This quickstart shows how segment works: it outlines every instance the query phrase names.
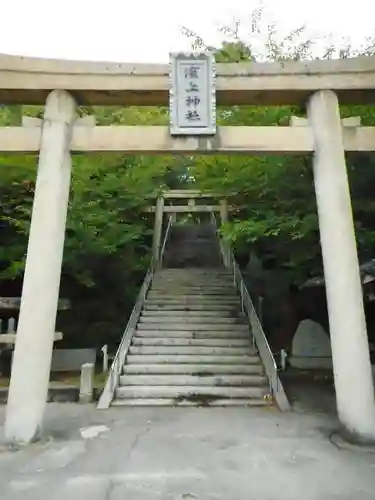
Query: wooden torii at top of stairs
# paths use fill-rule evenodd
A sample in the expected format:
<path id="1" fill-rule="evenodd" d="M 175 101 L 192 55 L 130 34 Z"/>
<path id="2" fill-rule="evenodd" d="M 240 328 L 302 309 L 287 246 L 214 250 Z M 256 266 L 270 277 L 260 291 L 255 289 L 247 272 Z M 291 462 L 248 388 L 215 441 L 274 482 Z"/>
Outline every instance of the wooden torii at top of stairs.
<path id="1" fill-rule="evenodd" d="M 150 207 L 147 211 L 155 213 L 154 223 L 153 244 L 153 249 L 152 258 L 156 263 L 159 259 L 161 248 L 161 239 L 164 216 L 166 215 L 171 216 L 172 222 L 176 222 L 178 215 L 190 214 L 194 213 L 199 214 L 207 214 L 210 220 L 210 214 L 219 213 L 221 223 L 228 221 L 229 212 L 237 209 L 239 207 L 228 206 L 228 200 L 221 194 L 210 191 L 192 190 L 185 189 L 181 190 L 172 190 L 164 191 L 155 195 L 156 201 L 155 206 Z M 211 199 L 216 201 L 210 203 L 206 203 Z"/>
<path id="2" fill-rule="evenodd" d="M 170 216 L 158 260 L 147 274 L 117 353 L 109 373 L 107 382 L 97 408 L 106 408 L 112 405 L 137 406 L 141 405 L 166 406 L 255 406 L 276 403 L 281 410 L 288 410 L 290 406 L 279 378 L 275 361 L 257 316 L 238 266 L 230 249 L 217 235 L 216 224 L 211 223 L 198 225 L 174 226 Z"/>

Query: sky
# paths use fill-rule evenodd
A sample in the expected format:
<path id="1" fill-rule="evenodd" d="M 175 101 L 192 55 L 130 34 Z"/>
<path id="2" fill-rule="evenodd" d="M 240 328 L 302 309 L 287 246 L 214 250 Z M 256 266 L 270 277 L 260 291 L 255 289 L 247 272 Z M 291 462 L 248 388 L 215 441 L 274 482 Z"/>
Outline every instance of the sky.
<path id="1" fill-rule="evenodd" d="M 251 11 L 260 4 L 255 0 L 64 0 L 58 2 L 49 0 L 2 0 L 0 39 L 0 53 L 39 57 L 124 62 L 168 62 L 170 51 L 190 50 L 190 41 L 180 33 L 183 25 L 198 33 L 210 45 L 219 44 L 222 37 L 217 30 L 220 25 L 229 25 L 235 20 L 240 20 L 244 36 L 249 32 Z M 344 38 L 350 38 L 354 44 L 360 44 L 365 36 L 374 34 L 375 2 L 371 0 L 358 0 L 345 2 L 340 0 L 262 0 L 266 11 L 266 21 L 276 21 L 281 34 L 305 24 L 312 38 L 331 34 L 337 44 Z"/>

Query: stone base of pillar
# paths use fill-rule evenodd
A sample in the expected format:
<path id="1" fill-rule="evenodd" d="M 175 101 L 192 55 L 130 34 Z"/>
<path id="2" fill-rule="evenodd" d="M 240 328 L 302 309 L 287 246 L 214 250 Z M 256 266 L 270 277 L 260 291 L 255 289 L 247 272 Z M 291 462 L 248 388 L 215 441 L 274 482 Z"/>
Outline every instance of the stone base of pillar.
<path id="1" fill-rule="evenodd" d="M 336 446 L 343 449 L 352 447 L 356 447 L 370 449 L 375 451 L 375 437 L 371 435 L 367 436 L 363 434 L 359 434 L 348 431 L 344 426 L 340 425 L 330 436 L 330 441 Z"/>

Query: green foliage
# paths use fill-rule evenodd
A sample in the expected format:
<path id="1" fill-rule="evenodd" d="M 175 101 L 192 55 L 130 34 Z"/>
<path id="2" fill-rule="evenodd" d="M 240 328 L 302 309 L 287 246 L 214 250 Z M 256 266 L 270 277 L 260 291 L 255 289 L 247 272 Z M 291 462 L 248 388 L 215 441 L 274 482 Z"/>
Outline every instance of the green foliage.
<path id="1" fill-rule="evenodd" d="M 183 181 L 180 176 L 187 170 L 179 157 L 126 156 L 119 154 L 104 155 L 78 155 L 73 158 L 73 171 L 67 225 L 64 259 L 64 272 L 89 286 L 94 285 L 88 263 L 93 259 L 110 255 L 120 255 L 135 272 L 140 266 L 144 271 L 147 264 L 152 228 L 152 217 L 144 212 L 147 206 L 153 204 L 153 196 L 165 186 L 178 187 Z M 1 278 L 14 278 L 22 275 L 23 271 L 36 177 L 37 158 L 31 155 L 22 157 L 12 156 L 0 156 L 1 229 L 3 245 L 0 250 Z M 93 107 L 80 109 L 80 115 L 94 114 L 99 125 L 113 124 L 139 125 L 150 124 L 167 124 L 168 117 L 166 109 L 150 108 Z M 0 126 L 19 122 L 21 114 L 37 117 L 42 116 L 42 107 L 24 106 L 22 110 L 5 107 L 0 110 Z"/>
<path id="2" fill-rule="evenodd" d="M 223 233 L 239 253 L 248 255 L 252 246 L 257 249 L 260 257 L 272 256 L 277 266 L 289 269 L 291 279 L 298 283 L 310 276 L 322 271 L 322 267 L 315 197 L 314 193 L 311 156 L 277 156 L 215 156 L 198 158 L 191 172 L 200 188 L 211 189 L 231 197 L 231 204 L 241 207 L 223 229 Z M 209 47 L 199 35 L 186 28 L 182 30 L 192 41 L 192 47 L 213 51 L 218 62 L 256 61 L 271 60 L 276 61 L 358 56 L 375 54 L 374 38 L 367 37 L 362 47 L 354 48 L 346 41 L 336 46 L 328 41 L 312 40 L 306 36 L 304 27 L 296 29 L 286 35 L 281 36 L 274 22 L 267 22 L 270 16 L 262 7 L 254 10 L 247 25 L 236 20 L 230 25 L 219 28 L 225 39 L 220 48 Z M 375 179 L 375 155 L 348 154 L 348 170 L 360 258 L 373 257 L 375 242 L 374 204 L 370 192 Z M 265 126 L 269 125 L 288 126 L 291 116 L 304 116 L 304 110 L 294 106 L 236 106 L 229 109 L 219 109 L 218 122 L 223 125 L 234 125 Z M 346 106 L 341 109 L 342 117 L 360 116 L 363 125 L 375 125 L 375 114 L 373 106 Z"/>
<path id="3" fill-rule="evenodd" d="M 239 253 L 249 255 L 251 247 L 255 247 L 260 257 L 272 256 L 278 266 L 288 268 L 292 280 L 298 283 L 322 270 L 311 160 L 310 156 L 188 156 L 133 156 L 118 154 L 78 155 L 73 158 L 73 173 L 67 225 L 63 272 L 63 283 L 72 283 L 81 296 L 102 286 L 107 288 L 95 298 L 95 304 L 114 288 L 114 282 L 106 280 L 106 272 L 123 283 L 114 293 L 123 297 L 118 306 L 129 312 L 140 280 L 149 262 L 153 219 L 145 210 L 157 192 L 164 188 L 179 188 L 193 183 L 196 188 L 218 192 L 229 198 L 231 204 L 240 207 L 223 229 L 223 233 Z M 344 57 L 374 53 L 374 41 L 369 37 L 361 48 L 353 48 L 347 43 L 339 46 L 308 39 L 302 27 L 286 35 L 279 35 L 276 24 L 267 22 L 263 9 L 256 9 L 251 16 L 249 25 L 237 21 L 220 29 L 223 41 L 219 48 L 208 47 L 200 36 L 185 27 L 183 32 L 192 39 L 193 48 L 213 50 L 218 62 L 256 61 Z M 37 158 L 33 155 L 21 156 L 1 155 L 0 160 L 0 238 L 0 278 L 9 279 L 22 278 L 36 177 Z M 371 188 L 375 183 L 375 155 L 349 154 L 348 168 L 359 250 L 362 258 L 373 257 L 375 244 L 375 205 Z M 288 126 L 291 116 L 304 114 L 304 110 L 294 106 L 235 106 L 218 110 L 218 125 Z M 81 106 L 79 115 L 94 115 L 98 125 L 168 125 L 168 109 L 153 107 L 121 107 Z M 43 108 L 39 106 L 3 106 L 0 110 L 0 126 L 18 124 L 22 115 L 42 117 Z M 375 125 L 374 107 L 369 106 L 342 107 L 342 116 L 361 116 L 363 125 Z M 74 294 L 68 286 L 67 293 Z"/>

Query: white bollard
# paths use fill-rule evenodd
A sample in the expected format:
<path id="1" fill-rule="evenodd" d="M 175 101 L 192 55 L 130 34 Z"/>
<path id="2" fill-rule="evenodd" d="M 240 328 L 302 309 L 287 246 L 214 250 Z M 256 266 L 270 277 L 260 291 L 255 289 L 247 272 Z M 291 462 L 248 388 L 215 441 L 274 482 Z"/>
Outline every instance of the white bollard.
<path id="1" fill-rule="evenodd" d="M 281 370 L 284 371 L 286 370 L 286 362 L 288 355 L 286 350 L 285 349 L 281 349 Z"/>
<path id="2" fill-rule="evenodd" d="M 108 371 L 108 345 L 104 345 L 101 350 L 103 354 L 103 373 L 109 372 Z"/>
<path id="3" fill-rule="evenodd" d="M 87 363 L 82 365 L 81 369 L 80 386 L 79 398 L 79 402 L 85 404 L 93 402 L 94 382 L 94 368 L 95 368 L 93 363 Z"/>
<path id="4" fill-rule="evenodd" d="M 8 320 L 8 329 L 7 327 L 8 333 L 14 333 L 16 330 L 16 321 L 13 317 Z"/>

